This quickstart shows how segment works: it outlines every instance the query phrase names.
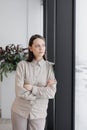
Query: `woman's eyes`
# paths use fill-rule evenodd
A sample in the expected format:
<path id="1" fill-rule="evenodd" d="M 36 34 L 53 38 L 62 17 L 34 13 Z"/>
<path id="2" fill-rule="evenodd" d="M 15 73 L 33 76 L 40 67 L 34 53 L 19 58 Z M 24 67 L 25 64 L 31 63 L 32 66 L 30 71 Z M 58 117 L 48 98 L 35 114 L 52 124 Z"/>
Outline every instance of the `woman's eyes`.
<path id="1" fill-rule="evenodd" d="M 41 45 L 35 45 L 35 47 L 41 47 Z M 45 47 L 45 44 L 43 44 L 42 47 Z"/>

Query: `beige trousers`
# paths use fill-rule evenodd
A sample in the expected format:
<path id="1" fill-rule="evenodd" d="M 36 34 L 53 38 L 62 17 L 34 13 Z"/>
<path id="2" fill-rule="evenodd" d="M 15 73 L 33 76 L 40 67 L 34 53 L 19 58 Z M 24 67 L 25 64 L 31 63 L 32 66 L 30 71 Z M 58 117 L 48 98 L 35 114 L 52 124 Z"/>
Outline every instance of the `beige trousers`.
<path id="1" fill-rule="evenodd" d="M 45 124 L 46 120 L 44 119 L 33 119 L 35 120 L 26 119 L 20 116 L 14 112 L 11 113 L 12 127 L 13 129 L 11 130 L 44 130 L 45 128 Z"/>

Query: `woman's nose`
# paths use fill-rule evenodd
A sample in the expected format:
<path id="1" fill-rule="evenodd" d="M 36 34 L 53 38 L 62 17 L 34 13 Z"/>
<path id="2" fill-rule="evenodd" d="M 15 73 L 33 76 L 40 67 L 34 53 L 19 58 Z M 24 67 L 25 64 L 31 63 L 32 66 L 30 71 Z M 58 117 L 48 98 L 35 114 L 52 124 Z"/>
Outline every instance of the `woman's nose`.
<path id="1" fill-rule="evenodd" d="M 43 50 L 43 47 L 40 47 L 40 50 Z"/>

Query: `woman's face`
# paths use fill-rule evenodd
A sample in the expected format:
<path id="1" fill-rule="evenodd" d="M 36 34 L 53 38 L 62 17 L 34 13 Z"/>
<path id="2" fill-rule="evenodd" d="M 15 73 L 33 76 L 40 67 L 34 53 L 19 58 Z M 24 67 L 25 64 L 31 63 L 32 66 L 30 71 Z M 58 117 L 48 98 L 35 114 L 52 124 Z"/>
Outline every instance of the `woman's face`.
<path id="1" fill-rule="evenodd" d="M 29 46 L 30 51 L 32 51 L 36 59 L 36 60 L 40 60 L 43 56 L 45 53 L 45 41 L 42 39 L 38 38 L 34 40 L 32 46 Z"/>

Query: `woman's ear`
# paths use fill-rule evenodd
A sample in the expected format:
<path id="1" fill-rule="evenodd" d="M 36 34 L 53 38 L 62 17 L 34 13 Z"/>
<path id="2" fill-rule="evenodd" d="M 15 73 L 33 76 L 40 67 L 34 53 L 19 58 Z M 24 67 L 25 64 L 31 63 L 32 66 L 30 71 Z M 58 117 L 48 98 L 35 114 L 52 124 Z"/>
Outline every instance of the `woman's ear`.
<path id="1" fill-rule="evenodd" d="M 33 47 L 29 46 L 29 49 L 32 53 L 32 48 Z"/>

